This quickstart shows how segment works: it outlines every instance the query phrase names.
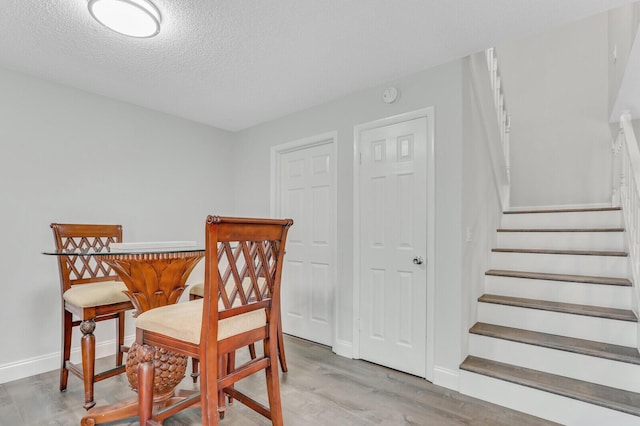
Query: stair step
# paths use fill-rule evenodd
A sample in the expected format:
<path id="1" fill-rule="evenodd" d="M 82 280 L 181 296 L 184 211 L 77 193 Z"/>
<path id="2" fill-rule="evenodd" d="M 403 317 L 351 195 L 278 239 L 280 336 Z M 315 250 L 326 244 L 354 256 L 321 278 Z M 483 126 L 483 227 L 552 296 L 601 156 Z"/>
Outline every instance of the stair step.
<path id="1" fill-rule="evenodd" d="M 540 231 L 522 231 L 510 232 L 507 228 L 497 232 L 496 247 L 520 248 L 529 249 L 577 250 L 620 251 L 625 251 L 624 238 L 624 233 L 622 229 L 614 232 L 592 232 L 588 230 L 565 232 L 559 232 L 555 229 L 548 232 Z"/>
<path id="2" fill-rule="evenodd" d="M 486 294 L 478 298 L 479 302 L 511 306 L 564 313 L 578 315 L 632 322 L 637 322 L 637 318 L 635 314 L 629 310 L 577 304 L 556 302 L 550 301 Z"/>
<path id="3" fill-rule="evenodd" d="M 539 273 L 598 276 L 626 279 L 629 273 L 627 257 L 611 256 L 590 256 L 566 254 L 562 255 L 542 253 L 512 252 L 503 252 L 499 251 L 490 253 L 489 269 L 504 270 L 512 270 Z"/>
<path id="4" fill-rule="evenodd" d="M 511 248 L 494 248 L 491 252 L 512 253 L 544 254 L 571 255 L 598 256 L 627 257 L 628 257 L 628 253 L 621 251 L 607 251 L 585 250 L 567 250 L 545 249 L 533 249 Z"/>
<path id="5" fill-rule="evenodd" d="M 631 392 L 561 376 L 472 356 L 468 356 L 459 367 L 463 370 L 551 393 L 637 416 L 640 416 L 640 393 Z"/>
<path id="6" fill-rule="evenodd" d="M 632 283 L 628 279 L 622 278 L 603 277 L 565 274 L 542 273 L 521 271 L 501 270 L 491 269 L 486 272 L 485 275 L 501 276 L 506 277 L 521 278 L 569 282 L 573 282 L 608 285 L 632 287 Z"/>
<path id="7" fill-rule="evenodd" d="M 596 208 L 572 208 L 542 209 L 532 210 L 510 211 L 506 211 L 503 213 L 509 215 L 512 214 L 523 214 L 546 213 L 564 213 L 587 212 L 612 211 L 621 211 L 621 207 L 600 207 Z"/>
<path id="8" fill-rule="evenodd" d="M 627 363 L 640 365 L 640 355 L 636 348 L 610 344 L 588 340 L 580 339 L 533 331 L 478 322 L 470 329 L 470 333 L 543 347 L 592 356 Z"/>
<path id="9" fill-rule="evenodd" d="M 582 228 L 591 229 L 619 227 L 623 226 L 623 216 L 620 209 L 614 208 L 603 208 L 601 209 L 563 209 L 533 210 L 507 213 L 502 216 L 501 225 L 502 228 L 531 228 L 535 229 L 544 228 L 562 229 L 563 228 Z"/>

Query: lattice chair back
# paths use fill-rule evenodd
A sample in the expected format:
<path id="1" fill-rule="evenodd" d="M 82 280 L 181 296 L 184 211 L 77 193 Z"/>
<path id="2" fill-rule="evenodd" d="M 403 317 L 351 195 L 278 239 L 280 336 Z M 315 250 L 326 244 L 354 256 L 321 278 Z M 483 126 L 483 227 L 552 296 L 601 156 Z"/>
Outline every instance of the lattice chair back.
<path id="1" fill-rule="evenodd" d="M 122 225 L 116 225 L 54 224 L 50 225 L 53 230 L 57 250 L 73 252 L 87 252 L 104 250 L 112 243 L 122 242 Z M 118 276 L 110 266 L 98 260 L 94 256 L 71 255 L 58 257 L 59 264 L 60 280 L 63 292 L 69 289 L 72 285 L 97 282 L 118 280 Z"/>
<path id="2" fill-rule="evenodd" d="M 218 242 L 219 289 L 219 309 L 227 309 L 252 302 L 260 301 L 266 298 L 271 298 L 276 277 L 277 257 L 278 249 L 276 241 L 244 241 L 240 242 Z"/>

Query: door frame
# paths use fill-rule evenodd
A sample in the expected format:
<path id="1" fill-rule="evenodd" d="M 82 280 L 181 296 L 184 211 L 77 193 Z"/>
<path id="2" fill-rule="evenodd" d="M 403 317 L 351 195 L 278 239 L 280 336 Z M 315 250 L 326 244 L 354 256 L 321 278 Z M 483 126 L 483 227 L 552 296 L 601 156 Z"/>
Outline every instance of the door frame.
<path id="1" fill-rule="evenodd" d="M 353 262 L 353 358 L 360 359 L 360 266 L 360 159 L 359 148 L 363 131 L 400 123 L 419 118 L 427 118 L 427 168 L 426 172 L 427 180 L 427 245 L 426 261 L 427 265 L 427 298 L 425 305 L 427 310 L 426 327 L 426 370 L 426 380 L 433 381 L 434 366 L 435 322 L 435 263 L 434 259 L 435 251 L 435 155 L 434 142 L 435 138 L 434 123 L 435 108 L 433 106 L 364 123 L 354 126 L 353 161 Z"/>
<path id="2" fill-rule="evenodd" d="M 332 350 L 336 350 L 338 332 L 337 315 L 338 303 L 337 280 L 337 196 L 338 192 L 337 165 L 337 130 L 299 139 L 270 147 L 270 214 L 273 219 L 279 215 L 278 209 L 281 200 L 280 187 L 280 169 L 283 155 L 288 153 L 324 145 L 330 145 L 330 149 L 333 161 L 333 175 L 331 184 L 333 188 L 332 200 L 333 206 L 331 213 L 333 224 L 332 237 L 334 244 L 332 252 L 331 261 L 333 265 L 333 270 L 331 274 L 333 299 L 332 304 L 333 311 L 331 320 L 332 322 Z"/>

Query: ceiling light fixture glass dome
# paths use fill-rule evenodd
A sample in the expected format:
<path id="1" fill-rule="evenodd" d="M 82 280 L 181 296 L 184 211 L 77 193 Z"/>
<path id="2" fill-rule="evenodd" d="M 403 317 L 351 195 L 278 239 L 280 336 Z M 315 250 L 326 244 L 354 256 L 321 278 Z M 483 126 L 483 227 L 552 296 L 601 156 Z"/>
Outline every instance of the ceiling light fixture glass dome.
<path id="1" fill-rule="evenodd" d="M 160 22 L 161 18 L 160 13 L 154 4 L 147 0 L 90 0 L 88 4 L 88 9 L 91 14 L 98 22 L 112 30 L 121 34 L 133 37 L 144 38 L 152 37 L 156 35 L 160 32 Z"/>

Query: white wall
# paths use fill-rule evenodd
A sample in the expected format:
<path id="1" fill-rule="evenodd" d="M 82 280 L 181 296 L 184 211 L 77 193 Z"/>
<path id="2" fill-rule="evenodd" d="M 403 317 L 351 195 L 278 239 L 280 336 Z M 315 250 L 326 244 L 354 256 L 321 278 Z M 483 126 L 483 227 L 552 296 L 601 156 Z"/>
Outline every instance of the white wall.
<path id="1" fill-rule="evenodd" d="M 502 73 L 507 105 L 512 116 L 511 135 L 511 205 L 516 207 L 610 203 L 611 187 L 611 141 L 608 120 L 607 14 L 603 13 L 553 31 L 497 49 Z"/>
<path id="2" fill-rule="evenodd" d="M 640 18 L 640 3 L 634 3 L 610 10 L 607 14 L 608 22 L 608 43 L 607 48 L 608 54 L 607 58 L 608 70 L 608 112 L 611 113 L 618 97 L 618 93 L 621 86 L 626 68 L 628 64 L 633 42 L 635 38 Z M 615 122 L 619 122 L 619 117 L 615 117 Z M 616 133 L 617 133 L 617 126 L 613 126 Z"/>
<path id="3" fill-rule="evenodd" d="M 502 215 L 501 187 L 506 183 L 506 173 L 500 137 L 500 131 L 494 110 L 494 103 L 485 53 L 481 52 L 464 59 L 463 74 L 463 156 L 462 223 L 462 291 L 463 315 L 461 332 L 463 353 L 468 354 L 468 330 L 477 320 L 477 298 L 484 293 L 484 274 L 489 268 L 490 251 L 495 245 L 497 235 L 496 230 L 499 226 Z"/>
<path id="4" fill-rule="evenodd" d="M 269 215 L 269 188 L 270 148 L 279 144 L 337 130 L 338 172 L 338 237 L 337 294 L 339 306 L 337 311 L 338 343 L 346 351 L 353 341 L 353 217 L 353 126 L 429 106 L 435 106 L 436 193 L 435 198 L 436 248 L 435 259 L 429 259 L 429 265 L 435 266 L 436 286 L 436 327 L 435 364 L 441 375 L 435 378 L 446 382 L 451 375 L 455 375 L 460 361 L 461 287 L 461 165 L 461 61 L 457 61 L 390 83 L 398 88 L 401 94 L 399 101 L 391 105 L 383 103 L 381 97 L 384 86 L 371 88 L 301 112 L 239 132 L 236 136 L 236 212 L 240 215 Z"/>
<path id="5" fill-rule="evenodd" d="M 233 214 L 234 195 L 231 183 L 233 154 L 230 142 L 230 134 L 210 127 L 0 69 L 0 195 L 2 202 L 0 221 L 5 228 L 0 249 L 3 296 L 0 300 L 0 321 L 4 345 L 0 351 L 0 382 L 59 367 L 61 315 L 59 285 L 56 259 L 40 253 L 54 247 L 50 222 L 83 223 L 119 223 L 123 225 L 125 241 L 169 240 L 195 240 L 204 245 L 204 224 L 207 213 Z M 99 343 L 114 337 L 110 324 L 99 324 L 96 333 Z M 130 320 L 128 332 L 133 333 Z"/>

